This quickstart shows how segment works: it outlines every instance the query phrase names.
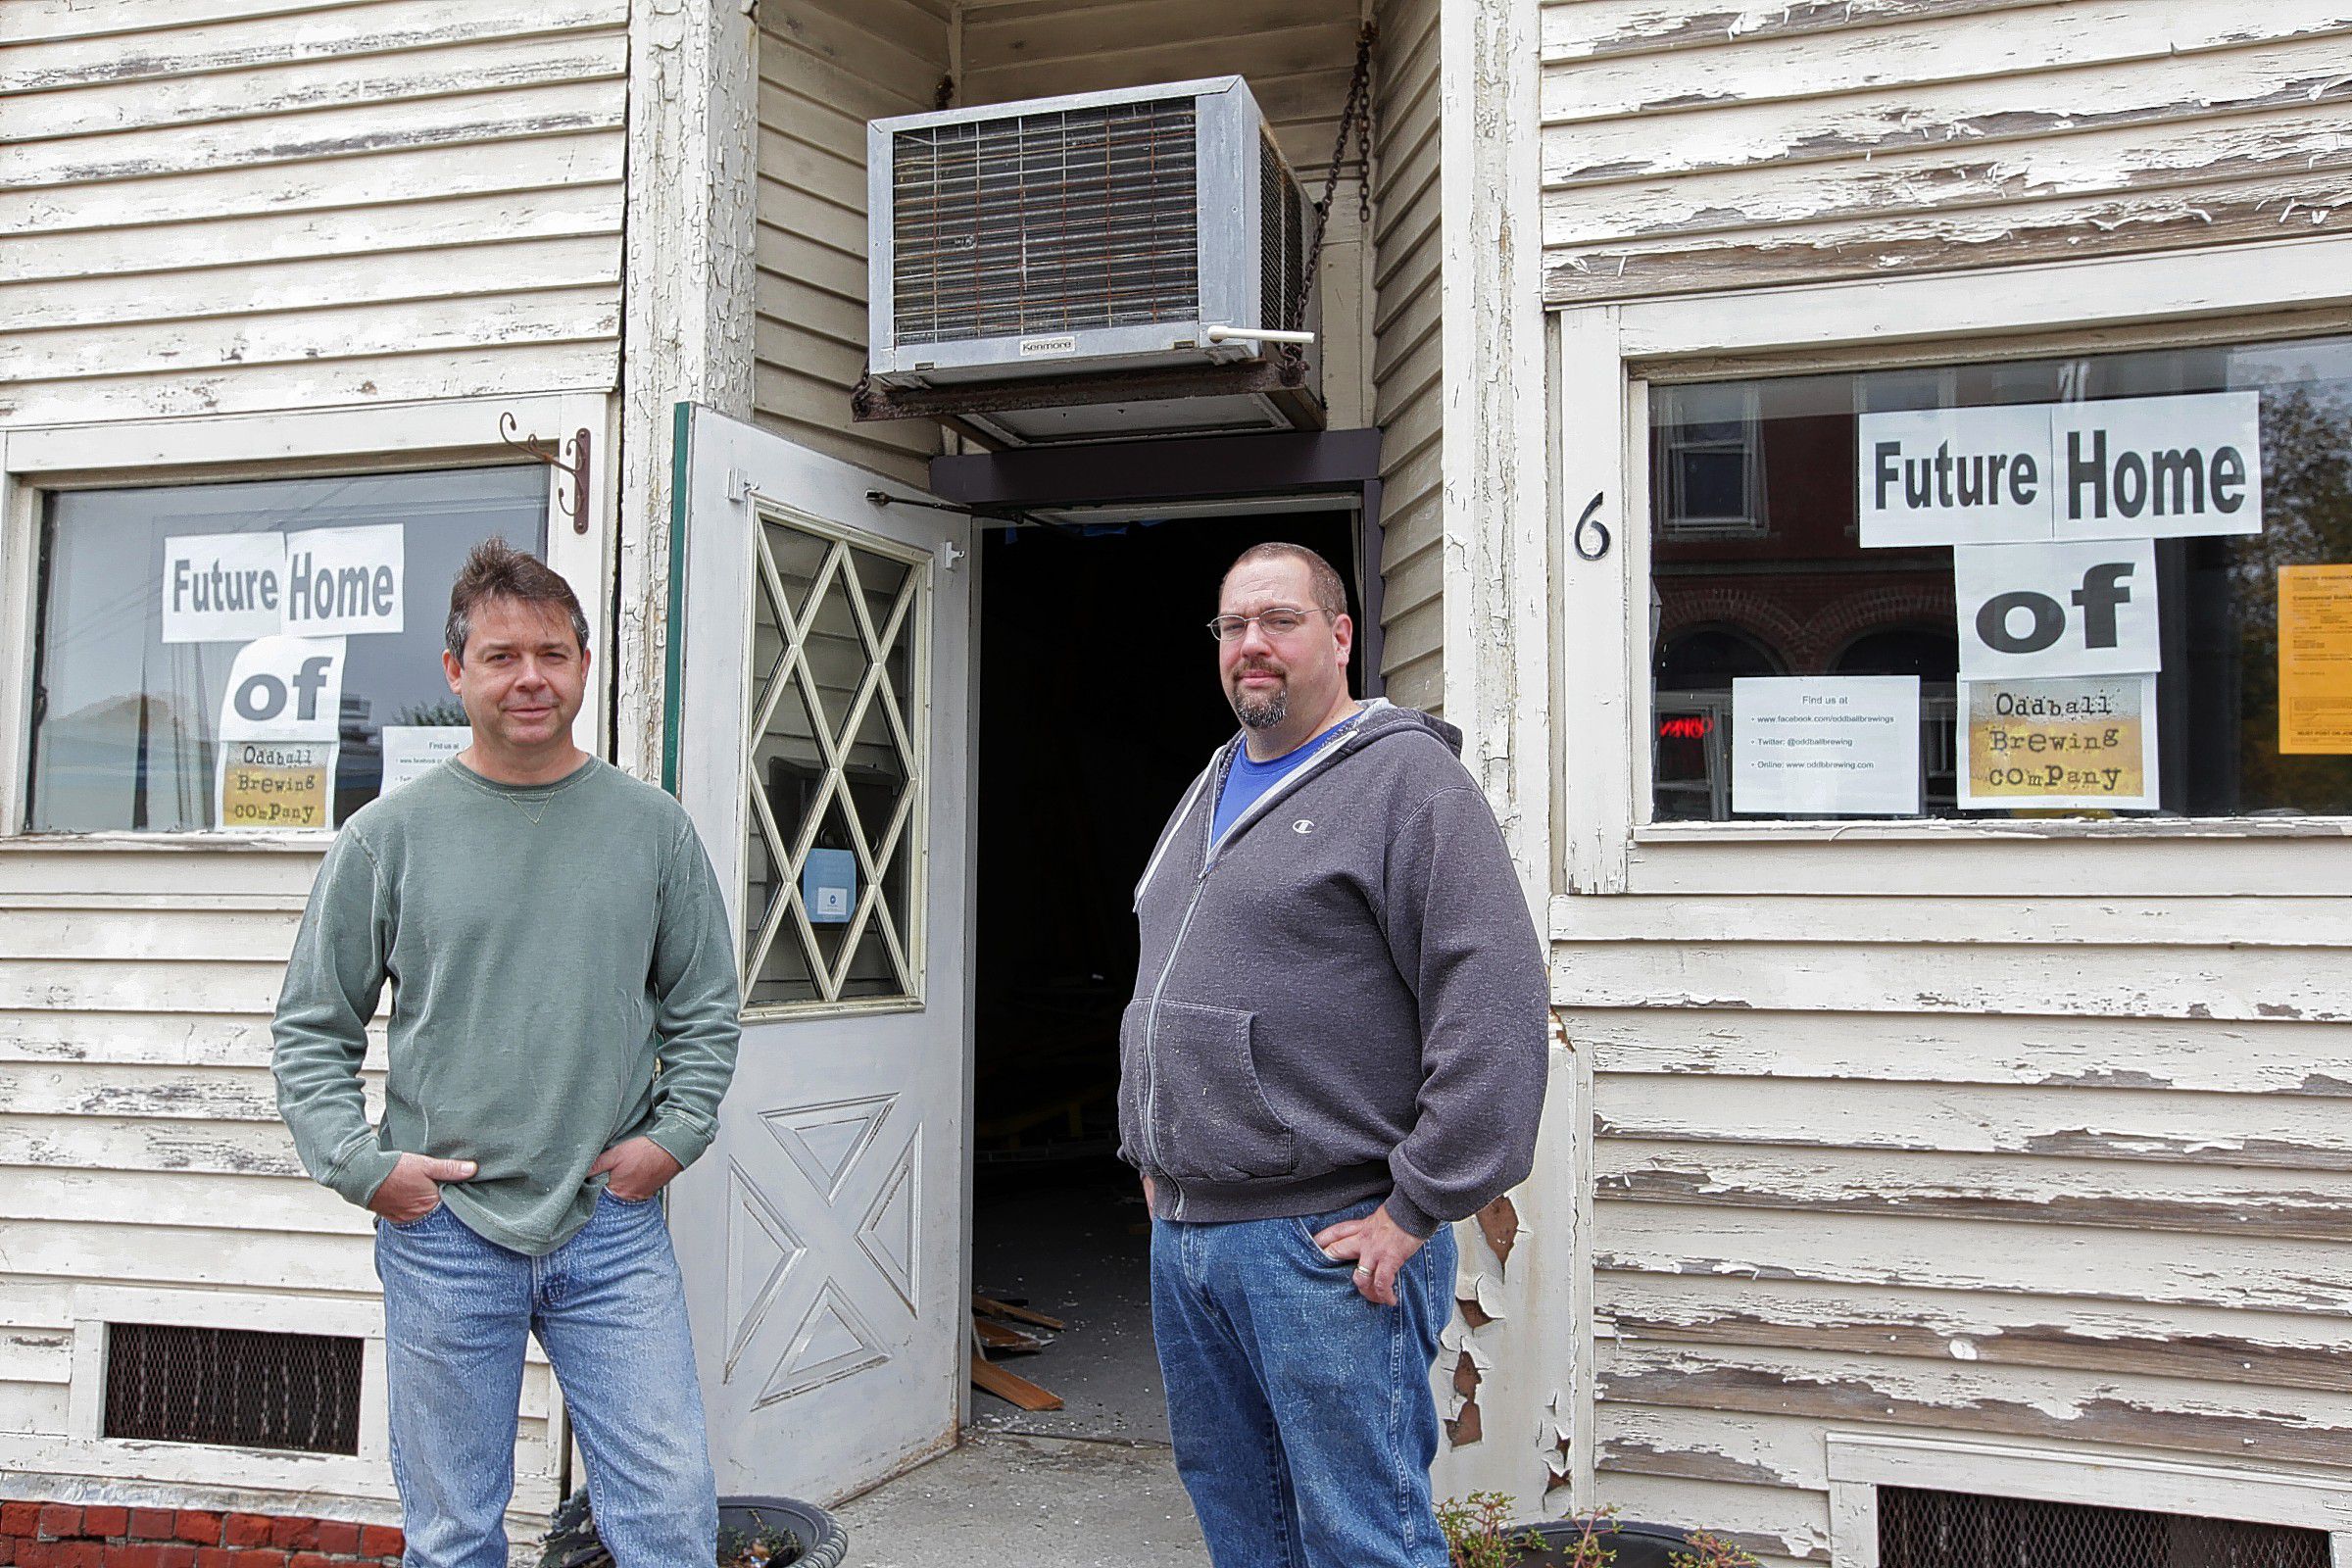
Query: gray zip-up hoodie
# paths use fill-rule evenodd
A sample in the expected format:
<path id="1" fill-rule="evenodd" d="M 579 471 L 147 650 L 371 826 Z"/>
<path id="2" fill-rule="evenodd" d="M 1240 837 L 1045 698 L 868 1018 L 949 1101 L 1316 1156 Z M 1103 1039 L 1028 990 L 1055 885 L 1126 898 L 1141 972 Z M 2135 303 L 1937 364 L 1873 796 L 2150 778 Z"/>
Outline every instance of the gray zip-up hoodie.
<path id="1" fill-rule="evenodd" d="M 1208 840 L 1217 798 L 1240 738 L 1221 748 L 1166 827 L 1136 894 L 1142 946 L 1137 990 L 1121 1025 L 1120 1155 L 1153 1180 L 1161 1218 L 1227 1222 L 1320 1213 L 1379 1195 L 1399 1226 L 1424 1238 L 1442 1222 L 1469 1216 L 1530 1172 L 1546 1073 L 1546 979 L 1540 946 L 1495 819 L 1458 756 L 1460 732 L 1428 714 L 1375 701 L 1341 737 L 1275 786 L 1214 845 Z"/>

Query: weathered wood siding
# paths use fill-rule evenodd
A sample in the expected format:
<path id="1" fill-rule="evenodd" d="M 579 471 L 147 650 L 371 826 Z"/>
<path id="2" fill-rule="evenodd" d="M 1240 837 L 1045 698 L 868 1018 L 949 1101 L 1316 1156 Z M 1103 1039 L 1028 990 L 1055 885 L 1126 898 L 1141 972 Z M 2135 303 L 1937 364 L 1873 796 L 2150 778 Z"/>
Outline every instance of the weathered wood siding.
<path id="1" fill-rule="evenodd" d="M 1828 1561 L 1828 1430 L 2023 1440 L 2234 1465 L 2352 1468 L 2352 1419 L 2341 1359 L 2352 1329 L 2352 901 L 2332 896 L 2259 897 L 2227 885 L 2202 898 L 1997 896 L 1999 889 L 1874 892 L 1861 868 L 1841 887 L 1771 894 L 1619 895 L 1554 901 L 1555 993 L 1569 1035 L 1593 1060 L 1597 1494 L 1635 1513 L 1730 1528 L 1777 1560 Z"/>
<path id="2" fill-rule="evenodd" d="M 147 1469 L 136 1452 L 102 1456 L 68 1442 L 74 1293 L 92 1286 L 197 1292 L 224 1303 L 200 1320 L 239 1328 L 237 1300 L 263 1297 L 308 1303 L 370 1303 L 379 1296 L 368 1218 L 307 1179 L 277 1114 L 270 1062 L 270 1014 L 318 859 L 311 854 L 220 848 L 46 847 L 21 839 L 0 846 L 0 1469 L 48 1476 L 97 1475 L 125 1484 L 158 1479 L 241 1492 L 317 1488 L 320 1495 L 286 1498 L 287 1511 L 393 1496 L 388 1465 L 357 1483 L 344 1474 L 353 1462 L 151 1445 Z M 534 1349 L 517 1450 L 516 1512 L 544 1511 L 556 1498 L 548 1433 L 553 1385 Z M 380 1021 L 368 1079 L 371 1102 L 380 1102 Z M 332 1480 L 302 1479 L 320 1467 L 340 1468 Z"/>
<path id="3" fill-rule="evenodd" d="M 865 365 L 867 345 L 866 121 L 931 110 L 952 63 L 953 14 L 948 0 L 772 0 L 759 9 L 757 257 L 754 404 L 759 420 L 799 443 L 919 485 L 940 446 L 939 429 L 926 421 L 853 422 L 848 399 Z"/>
<path id="4" fill-rule="evenodd" d="M 9 50 L 0 70 L 0 422 L 46 423 L 534 391 L 612 388 L 617 371 L 628 0 L 537 0 L 525 7 L 487 7 L 447 0 L 298 3 L 294 0 L 22 0 L 8 8 Z"/>
<path id="5" fill-rule="evenodd" d="M 17 0 L 0 26 L 0 424 L 25 426 L 613 388 L 617 371 L 629 0 L 537 0 L 516 8 L 429 0 Z M 368 1219 L 307 1181 L 275 1114 L 268 1016 L 318 857 L 284 850 L 72 845 L 0 839 L 0 1468 L 25 1476 L 187 1487 L 264 1506 L 391 1514 L 387 1465 L 165 1446 L 104 1449 L 70 1440 L 75 1292 L 116 1287 L 201 1299 L 200 1318 L 234 1329 L 257 1300 L 367 1317 L 377 1295 Z M 526 1379 L 515 1507 L 527 1513 L 553 1502 L 552 1385 L 536 1360 Z"/>
<path id="6" fill-rule="evenodd" d="M 1383 432 L 1383 667 L 1390 697 L 1401 705 L 1441 710 L 1444 690 L 1443 615 L 1446 512 L 1442 470 L 1446 399 L 1442 376 L 1443 208 L 1441 188 L 1440 0 L 1388 0 L 1377 9 L 1381 41 L 1375 84 L 1375 208 L 1371 270 L 1373 411 Z"/>
<path id="7" fill-rule="evenodd" d="M 2289 0 L 2251 6 L 2229 0 L 1814 0 L 1742 6 L 1667 0 L 1551 0 L 1543 14 L 1545 297 L 1560 303 L 2266 239 L 2343 226 L 2352 149 L 2342 131 L 2352 93 L 2352 12 L 2336 0 Z"/>

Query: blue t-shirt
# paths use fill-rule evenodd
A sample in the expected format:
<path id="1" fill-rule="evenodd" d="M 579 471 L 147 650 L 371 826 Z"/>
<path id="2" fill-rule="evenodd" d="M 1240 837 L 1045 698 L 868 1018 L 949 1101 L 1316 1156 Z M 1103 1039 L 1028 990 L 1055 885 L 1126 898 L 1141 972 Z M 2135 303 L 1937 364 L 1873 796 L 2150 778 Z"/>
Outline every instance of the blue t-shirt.
<path id="1" fill-rule="evenodd" d="M 1211 844 L 1221 840 L 1235 822 L 1282 780 L 1354 724 L 1356 715 L 1351 715 L 1280 757 L 1261 762 L 1250 760 L 1246 748 L 1237 751 L 1225 776 L 1212 820 Z"/>

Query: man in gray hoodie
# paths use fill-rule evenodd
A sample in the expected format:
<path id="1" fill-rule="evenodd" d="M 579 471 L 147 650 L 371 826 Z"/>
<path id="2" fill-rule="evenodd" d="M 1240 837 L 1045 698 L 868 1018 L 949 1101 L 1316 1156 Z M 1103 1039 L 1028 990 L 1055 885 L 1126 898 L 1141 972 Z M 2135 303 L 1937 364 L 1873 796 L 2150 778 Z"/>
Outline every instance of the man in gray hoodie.
<path id="1" fill-rule="evenodd" d="M 1529 1173 L 1546 1071 L 1545 978 L 1541 947 L 1494 817 L 1458 757 L 1459 731 L 1422 712 L 1350 697 L 1346 674 L 1352 634 L 1342 582 L 1322 557 L 1292 544 L 1249 550 L 1227 573 L 1213 623 L 1223 689 L 1243 726 L 1190 789 L 1161 837 L 1136 893 L 1142 952 L 1136 993 L 1121 1025 L 1120 1152 L 1141 1171 L 1152 1211 L 1153 1318 L 1178 1464 L 1217 1568 L 1444 1568 L 1447 1555 L 1430 1499 L 1439 1423 L 1428 1380 L 1455 1285 L 1451 1221 L 1470 1216 Z"/>

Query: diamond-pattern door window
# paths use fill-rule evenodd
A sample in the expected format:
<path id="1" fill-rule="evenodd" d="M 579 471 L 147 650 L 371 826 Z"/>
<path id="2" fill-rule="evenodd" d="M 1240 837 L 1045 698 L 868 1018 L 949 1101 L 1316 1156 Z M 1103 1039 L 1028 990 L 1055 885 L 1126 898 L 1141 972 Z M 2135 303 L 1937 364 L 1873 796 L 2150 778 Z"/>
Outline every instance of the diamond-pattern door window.
<path id="1" fill-rule="evenodd" d="M 915 684 L 923 664 L 925 561 L 766 514 L 758 531 L 748 759 L 744 974 L 745 1007 L 920 999 L 919 887 L 924 706 Z"/>

